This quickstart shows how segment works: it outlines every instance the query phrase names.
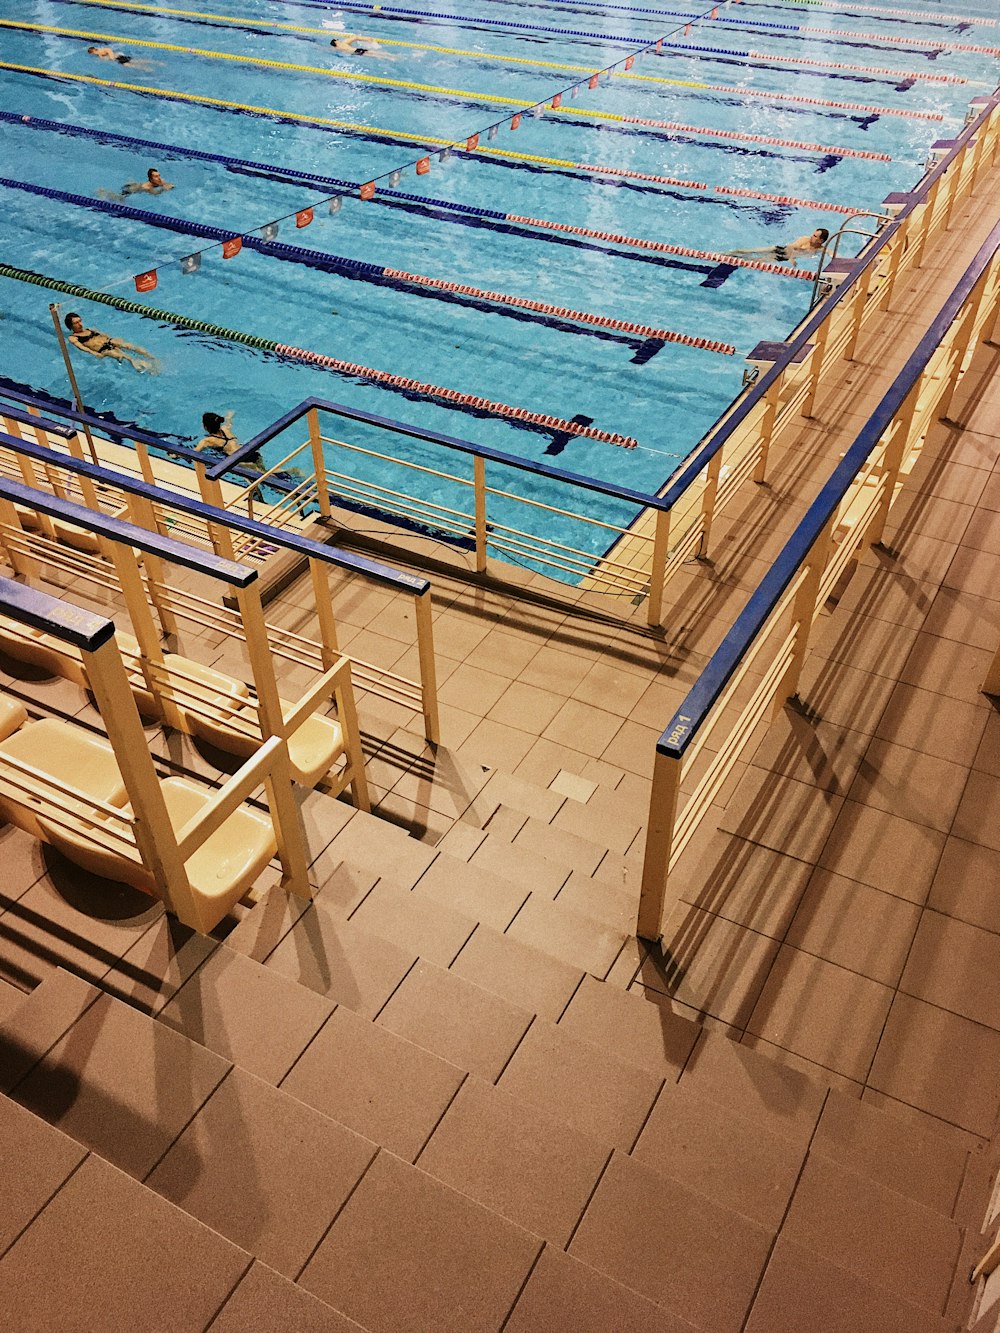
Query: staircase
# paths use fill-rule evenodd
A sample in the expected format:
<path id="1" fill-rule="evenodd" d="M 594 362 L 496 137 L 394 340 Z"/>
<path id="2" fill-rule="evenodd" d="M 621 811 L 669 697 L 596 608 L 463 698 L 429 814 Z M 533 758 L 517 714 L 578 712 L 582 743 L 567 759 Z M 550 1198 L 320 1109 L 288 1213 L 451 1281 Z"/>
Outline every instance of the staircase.
<path id="1" fill-rule="evenodd" d="M 103 947 L 69 948 L 27 996 L 7 1006 L 0 1031 L 0 1112 L 6 1188 L 0 1207 L 0 1301 L 10 1329 L 48 1329 L 477 1330 L 700 1333 L 958 1333 L 970 1306 L 968 1226 L 976 1243 L 988 1163 L 959 1136 L 912 1123 L 731 1040 L 722 1028 L 677 1013 L 663 987 L 632 983 L 647 958 L 628 932 L 638 885 L 627 808 L 598 786 L 586 802 L 491 771 L 462 774 L 464 817 L 434 846 L 317 792 L 303 806 L 320 890 L 311 906 L 269 892 L 223 940 L 192 935 L 161 914 L 94 923 Z"/>

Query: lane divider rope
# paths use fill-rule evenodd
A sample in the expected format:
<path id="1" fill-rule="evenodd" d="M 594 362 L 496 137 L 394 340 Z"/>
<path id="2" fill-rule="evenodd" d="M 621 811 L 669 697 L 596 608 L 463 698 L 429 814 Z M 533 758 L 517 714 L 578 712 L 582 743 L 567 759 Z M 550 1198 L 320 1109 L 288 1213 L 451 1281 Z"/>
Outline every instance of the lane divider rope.
<path id="1" fill-rule="evenodd" d="M 913 80 L 945 84 L 965 85 L 970 81 L 961 76 L 920 72 L 908 72 L 885 68 L 822 60 L 811 57 L 804 58 L 771 54 L 748 50 L 696 46 L 664 41 L 664 49 L 678 50 L 686 54 L 702 54 L 717 55 L 745 60 L 756 60 L 768 63 L 800 66 L 800 72 L 813 68 L 842 70 L 872 75 L 883 75 L 903 80 Z"/>
<path id="2" fill-rule="evenodd" d="M 722 263 L 798 279 L 812 281 L 814 277 L 810 272 L 785 265 L 665 243 L 618 233 L 611 233 L 552 220 L 520 215 L 382 187 L 373 202 L 378 204 L 387 199 L 404 201 L 489 221 L 504 222 L 593 239 L 655 252 Z M 36 117 L 25 117 L 15 112 L 0 111 L 0 123 L 25 123 L 34 128 L 63 134 L 67 133 L 119 144 L 131 150 L 146 149 L 194 160 L 216 163 L 254 175 L 265 173 L 304 187 L 344 188 L 354 194 L 360 187 L 360 181 L 316 175 L 266 163 L 219 154 Z"/>
<path id="3" fill-rule="evenodd" d="M 340 121 L 333 118 L 291 112 L 190 93 L 23 65 L 0 60 L 0 68 L 42 77 L 59 79 L 126 91 L 142 95 L 218 107 L 247 114 L 307 125 L 318 125 L 402 143 L 428 144 L 453 150 L 457 156 L 493 158 L 551 166 L 565 170 L 580 171 L 592 176 L 610 176 L 623 179 L 634 179 L 668 187 L 686 189 L 698 193 L 733 194 L 729 187 L 634 171 L 494 148 L 481 144 L 473 151 L 455 148 L 453 140 L 436 136 L 416 135 L 363 124 Z M 802 199 L 746 189 L 740 192 L 742 197 L 848 215 L 858 211 L 852 206 Z"/>
<path id="4" fill-rule="evenodd" d="M 319 353 L 193 318 L 5 264 L 0 263 L 0 276 L 97 303 L 160 322 L 164 322 L 305 363 L 321 365 L 336 372 L 434 399 L 469 406 L 494 416 L 631 449 L 639 443 L 631 437 L 469 394 L 450 388 L 422 382 L 355 363 L 350 363 Z"/>
<path id="5" fill-rule="evenodd" d="M 895 117 L 941 122 L 946 118 L 939 113 L 870 105 L 747 88 L 714 85 L 696 81 L 671 79 L 642 73 L 618 71 L 616 77 L 635 81 L 774 100 Z M 132 0 L 67 0 L 67 2 L 106 7 L 121 11 L 170 15 L 238 26 L 270 27 L 280 31 L 327 36 L 329 29 L 283 23 L 271 20 L 253 19 L 137 3 Z M 379 37 L 379 45 L 432 52 L 472 59 L 592 75 L 599 72 L 598 67 L 537 59 Z"/>

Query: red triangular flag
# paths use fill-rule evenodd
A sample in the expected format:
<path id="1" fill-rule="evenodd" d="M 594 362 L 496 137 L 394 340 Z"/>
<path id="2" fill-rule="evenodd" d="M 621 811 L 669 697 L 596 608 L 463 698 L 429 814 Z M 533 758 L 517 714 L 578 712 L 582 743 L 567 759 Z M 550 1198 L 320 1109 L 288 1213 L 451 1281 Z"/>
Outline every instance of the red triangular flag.
<path id="1" fill-rule="evenodd" d="M 517 113 L 513 115 L 510 124 L 511 131 L 516 131 L 519 127 L 521 123 L 521 113 Z"/>
<path id="2" fill-rule="evenodd" d="M 157 273 L 155 269 L 137 275 L 134 279 L 136 291 L 142 293 L 151 291 L 155 289 L 157 285 Z"/>
<path id="3" fill-rule="evenodd" d="M 624 66 L 625 70 L 627 71 L 632 69 L 634 64 L 634 56 L 630 56 L 625 59 Z"/>
<path id="4" fill-rule="evenodd" d="M 430 173 L 430 160 L 429 156 L 425 156 L 425 157 L 417 161 L 415 170 L 417 175 L 424 175 Z"/>
<path id="5" fill-rule="evenodd" d="M 374 181 L 370 181 L 361 185 L 359 189 L 359 195 L 362 200 L 370 200 L 375 196 L 376 188 Z"/>
<path id="6" fill-rule="evenodd" d="M 229 239 L 222 244 L 222 255 L 224 259 L 229 259 L 239 254 L 242 248 L 242 239 L 237 236 Z"/>
<path id="7" fill-rule="evenodd" d="M 590 77 L 588 81 L 588 88 L 593 89 L 598 88 L 599 76 L 596 73 Z"/>
<path id="8" fill-rule="evenodd" d="M 478 133 L 469 137 L 466 142 L 466 150 L 470 152 L 474 151 L 479 146 L 479 137 Z"/>
<path id="9" fill-rule="evenodd" d="M 298 211 L 296 214 L 296 228 L 303 228 L 311 224 L 314 217 L 314 213 L 312 207 Z"/>
<path id="10" fill-rule="evenodd" d="M 557 94 L 552 98 L 551 105 L 552 109 L 558 109 L 562 103 L 562 94 Z"/>

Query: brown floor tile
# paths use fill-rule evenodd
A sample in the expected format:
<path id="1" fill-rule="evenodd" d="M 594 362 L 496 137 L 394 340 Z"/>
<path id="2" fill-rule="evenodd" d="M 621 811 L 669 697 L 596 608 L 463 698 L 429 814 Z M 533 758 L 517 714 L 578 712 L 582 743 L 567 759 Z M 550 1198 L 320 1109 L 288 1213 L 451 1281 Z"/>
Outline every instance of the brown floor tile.
<path id="1" fill-rule="evenodd" d="M 429 896 L 420 896 L 383 879 L 369 894 L 351 918 L 351 923 L 359 928 L 396 944 L 402 948 L 411 948 L 421 956 L 443 967 L 449 966 L 475 928 L 476 920 L 458 912 Z"/>
<path id="2" fill-rule="evenodd" d="M 708 913 L 680 904 L 669 914 L 659 952 L 656 948 L 647 955 L 632 987 L 641 985 L 667 994 L 681 1002 L 737 1027 L 743 1027 L 748 1020 L 779 949 L 777 941 Z"/>
<path id="3" fill-rule="evenodd" d="M 902 991 L 989 1027 L 1000 1029 L 1000 996 L 995 988 L 1000 958 L 1000 936 L 933 911 L 924 911 L 899 987 Z"/>
<path id="4" fill-rule="evenodd" d="M 377 1019 L 382 1026 L 465 1070 L 490 1081 L 496 1079 L 529 1026 L 532 1014 L 432 963 L 419 960 Z"/>
<path id="5" fill-rule="evenodd" d="M 566 701 L 542 733 L 544 737 L 577 752 L 597 758 L 602 756 L 607 747 L 622 726 L 622 717 L 576 699 Z"/>
<path id="6" fill-rule="evenodd" d="M 458 754 L 470 760 L 509 771 L 514 770 L 532 747 L 534 738 L 529 732 L 485 718 L 469 735 L 459 748 Z"/>
<path id="7" fill-rule="evenodd" d="M 1000 934 L 1000 897 L 994 888 L 1000 881 L 1000 852 L 950 836 L 946 842 L 928 900 L 927 906 L 936 911 Z"/>
<path id="8" fill-rule="evenodd" d="M 390 1333 L 408 1333 L 414 1329 L 433 1329 L 438 1333 L 494 1333 L 515 1301 L 541 1247 L 537 1238 L 383 1151 L 350 1199 L 300 1277 L 301 1285 L 367 1327 Z"/>
<path id="9" fill-rule="evenodd" d="M 600 709 L 624 717 L 628 716 L 647 690 L 650 680 L 649 676 L 622 671 L 615 663 L 598 661 L 572 691 L 572 697 L 590 707 Z"/>
<path id="10" fill-rule="evenodd" d="M 562 692 L 556 693 L 517 680 L 509 683 L 505 691 L 488 712 L 489 719 L 523 730 L 534 736 L 541 734 L 565 702 Z"/>
<path id="11" fill-rule="evenodd" d="M 997 818 L 997 813 L 1000 809 L 1000 777 L 974 770 L 969 775 L 951 830 L 953 835 L 1000 851 L 1000 822 Z"/>
<path id="12" fill-rule="evenodd" d="M 98 997 L 100 992 L 71 973 L 54 968 L 29 996 L 21 996 L 21 1002 L 0 1028 L 0 1092 L 9 1093 Z"/>
<path id="13" fill-rule="evenodd" d="M 568 768 L 574 771 L 583 767 L 588 759 L 580 750 L 544 737 L 540 737 L 533 742 L 527 753 L 514 768 L 514 776 L 524 782 L 546 789 L 558 772 Z"/>
<path id="14" fill-rule="evenodd" d="M 625 934 L 613 930 L 556 902 L 548 902 L 531 895 L 506 932 L 513 938 L 527 945 L 544 951 L 572 966 L 582 968 L 600 979 L 607 975 L 624 942 Z"/>
<path id="15" fill-rule="evenodd" d="M 813 1333 L 860 1333 L 865 1329 L 882 1333 L 955 1333 L 955 1325 L 885 1290 L 881 1285 L 863 1279 L 781 1235 L 773 1253 L 746 1326 L 746 1333 L 799 1333 L 806 1327 Z"/>
<path id="16" fill-rule="evenodd" d="M 945 836 L 940 832 L 883 810 L 865 806 L 856 800 L 847 800 L 818 859 L 819 865 L 848 878 L 921 905 L 925 902 Z"/>
<path id="17" fill-rule="evenodd" d="M 500 931 L 506 929 L 526 899 L 528 888 L 450 856 L 444 855 L 439 857 L 417 883 L 413 894 L 418 900 L 429 898 L 474 921 L 482 922 Z"/>
<path id="18" fill-rule="evenodd" d="M 276 972 L 222 946 L 186 984 L 159 1015 L 162 1022 L 268 1082 L 278 1084 L 310 1040 L 333 1011 L 332 1003 Z"/>
<path id="19" fill-rule="evenodd" d="M 633 1333 L 640 1329 L 645 1333 L 691 1333 L 693 1326 L 560 1250 L 546 1245 L 505 1327 L 505 1333 L 550 1333 L 559 1328 L 572 1329 L 574 1333 Z"/>
<path id="20" fill-rule="evenodd" d="M 891 987 L 897 986 L 920 918 L 920 909 L 914 904 L 819 868 L 813 875 L 786 936 L 787 944 Z"/>
<path id="21" fill-rule="evenodd" d="M 662 1079 L 625 1062 L 549 1023 L 536 1019 L 498 1081 L 499 1088 L 562 1119 L 568 1126 L 605 1144 L 613 1144 L 627 1151 L 632 1146 L 659 1091 Z"/>
<path id="22" fill-rule="evenodd" d="M 403 887 L 411 887 L 434 859 L 435 851 L 424 845 L 406 831 L 374 815 L 358 812 L 344 830 L 336 837 L 328 850 L 331 858 L 331 867 L 340 862 L 345 862 L 356 871 L 371 870 Z"/>
<path id="23" fill-rule="evenodd" d="M 465 1077 L 464 1071 L 347 1009 L 339 1007 L 281 1084 L 283 1090 L 406 1160 L 412 1161 L 422 1148 Z"/>
<path id="24" fill-rule="evenodd" d="M 987 1137 L 992 1134 L 1000 1101 L 1000 1092 L 994 1082 L 969 1079 L 969 1069 L 995 1069 L 1000 1058 L 1000 1033 L 903 993 L 896 996 L 868 1080 L 870 1087 L 975 1134 Z"/>
<path id="25" fill-rule="evenodd" d="M 568 877 L 569 869 L 553 862 L 541 860 L 526 849 L 507 842 L 501 837 L 488 836 L 468 860 L 470 864 L 499 876 L 510 879 L 533 894 L 552 898 Z"/>
<path id="26" fill-rule="evenodd" d="M 91 1333 L 95 1330 L 162 1328 L 165 1310 L 174 1329 L 204 1329 L 250 1263 L 250 1256 L 103 1160 L 91 1155 L 0 1262 L 0 1302 L 8 1328 L 58 1330 L 68 1333 Z"/>
<path id="27" fill-rule="evenodd" d="M 815 660 L 806 663 L 799 692 L 803 705 L 819 721 L 833 726 L 847 728 L 859 733 L 873 735 L 895 686 L 894 680 L 884 675 L 858 670 L 844 663 Z"/>
<path id="28" fill-rule="evenodd" d="M 1000 710 L 995 709 L 987 713 L 986 724 L 978 751 L 972 767 L 996 777 L 1000 776 Z"/>
<path id="29" fill-rule="evenodd" d="M 359 928 L 339 915 L 324 912 L 321 898 L 302 918 L 268 958 L 268 967 L 334 1001 L 370 1018 L 380 1010 L 416 960 L 416 951 L 396 945 Z"/>
<path id="30" fill-rule="evenodd" d="M 27 993 L 9 982 L 0 980 L 0 1030 L 8 1018 L 12 1015 L 25 999 Z"/>
<path id="31" fill-rule="evenodd" d="M 86 1150 L 8 1098 L 0 1095 L 0 1177 L 5 1182 L 0 1196 L 0 1255 L 10 1246 L 86 1156 Z"/>
<path id="32" fill-rule="evenodd" d="M 571 1254 L 694 1323 L 724 1333 L 740 1330 L 770 1249 L 771 1237 L 765 1229 L 617 1153 L 602 1178 L 570 1247 Z"/>
<path id="33" fill-rule="evenodd" d="M 863 1091 L 863 1084 L 840 1073 L 833 1069 L 806 1058 L 795 1052 L 767 1041 L 749 1032 L 744 1032 L 740 1039 L 741 1044 L 769 1060 L 801 1072 L 820 1085 L 835 1088 L 846 1096 L 860 1098 Z"/>
<path id="34" fill-rule="evenodd" d="M 599 756 L 604 762 L 620 767 L 630 774 L 636 775 L 645 780 L 651 779 L 656 742 L 661 734 L 661 728 L 644 726 L 631 719 L 626 719 Z"/>
<path id="35" fill-rule="evenodd" d="M 512 841 L 519 849 L 526 849 L 536 855 L 588 875 L 595 873 L 607 849 L 594 838 L 583 837 L 530 816 Z"/>
<path id="36" fill-rule="evenodd" d="M 217 940 L 197 933 L 163 912 L 101 980 L 101 988 L 151 1014 L 157 1014 L 185 982 L 219 947 Z"/>
<path id="37" fill-rule="evenodd" d="M 543 641 L 510 633 L 500 629 L 493 629 L 467 656 L 466 665 L 481 668 L 512 680 L 517 679 L 533 659 L 543 645 Z"/>
<path id="38" fill-rule="evenodd" d="M 954 640 L 923 633 L 918 636 L 901 675 L 902 681 L 937 693 L 945 698 L 966 701 L 982 709 L 989 707 L 985 697 L 979 693 L 993 656 L 991 651 L 960 644 Z"/>
<path id="39" fill-rule="evenodd" d="M 642 994 L 631 993 L 608 987 L 587 975 L 559 1022 L 561 1029 L 653 1074 L 673 1081 L 679 1076 L 697 1039 L 699 1030 L 695 1024 L 674 1014 L 667 998 L 648 991 Z"/>
<path id="40" fill-rule="evenodd" d="M 9 901 L 19 898 L 46 870 L 43 846 L 38 840 L 22 830 L 10 825 L 0 825 L 0 862 L 4 867 L 4 880 L 0 890 L 0 910 L 5 909 Z"/>
<path id="41" fill-rule="evenodd" d="M 944 700 L 940 694 L 900 682 L 894 691 L 876 733 L 879 738 L 943 759 L 971 766 L 984 732 L 989 713 L 976 704 L 955 699 Z"/>
<path id="42" fill-rule="evenodd" d="M 805 1155 L 805 1147 L 768 1127 L 768 1115 L 741 1114 L 719 1105 L 693 1091 L 694 1081 L 665 1084 L 632 1154 L 636 1160 L 721 1205 L 755 1221 L 773 1232 L 779 1228 Z"/>
<path id="43" fill-rule="evenodd" d="M 278 886 L 267 892 L 257 905 L 245 914 L 236 926 L 226 937 L 226 944 L 229 949 L 261 962 L 266 960 L 302 914 L 310 905 L 309 901 L 287 893 Z"/>
<path id="44" fill-rule="evenodd" d="M 961 643 L 989 650 L 995 647 L 1000 626 L 1000 602 L 989 602 L 973 594 L 945 586 L 935 596 L 923 626 L 927 632 L 956 640 Z"/>
<path id="45" fill-rule="evenodd" d="M 495 1212 L 559 1246 L 566 1246 L 611 1152 L 607 1147 L 567 1127 L 564 1121 L 480 1080 L 471 1077 L 465 1082 L 421 1154 L 418 1163 L 421 1169 Z"/>
<path id="46" fill-rule="evenodd" d="M 783 710 L 767 729 L 760 743 L 746 752 L 752 767 L 759 768 L 822 788 L 834 794 L 846 795 L 870 741 L 870 737 L 864 733 L 813 721 L 798 710 L 788 707 Z"/>
<path id="47" fill-rule="evenodd" d="M 109 996 L 100 995 L 17 1088 L 15 1096 L 25 1106 L 123 1170 L 141 1179 L 148 1173 L 229 1070 L 228 1062 Z"/>
<path id="48" fill-rule="evenodd" d="M 245 1071 L 234 1068 L 148 1178 L 150 1187 L 286 1276 L 293 1279 L 376 1154 L 376 1145 Z"/>
<path id="49" fill-rule="evenodd" d="M 556 1022 L 584 975 L 582 971 L 506 935 L 481 924 L 451 966 L 451 970 L 467 980 L 545 1018 Z"/>
<path id="50" fill-rule="evenodd" d="M 257 1260 L 242 1280 L 210 1326 L 213 1333 L 364 1333 L 360 1326 Z"/>
<path id="51" fill-rule="evenodd" d="M 961 1187 L 969 1155 L 967 1150 L 938 1134 L 920 1130 L 913 1124 L 860 1100 L 832 1091 L 827 1099 L 812 1146 L 823 1155 L 860 1174 L 865 1175 L 919 1202 L 945 1216 L 951 1216 Z"/>
<path id="52" fill-rule="evenodd" d="M 647 805 L 636 801 L 626 794 L 620 794 L 600 786 L 585 803 L 578 801 L 566 801 L 551 822 L 554 827 L 596 842 L 601 846 L 623 854 L 628 851 L 643 824 L 647 814 Z"/>
<path id="53" fill-rule="evenodd" d="M 723 831 L 736 834 L 751 841 L 803 860 L 814 859 L 823 845 L 843 805 L 843 797 L 805 783 L 750 769 L 728 804 L 719 825 Z"/>
<path id="54" fill-rule="evenodd" d="M 626 884 L 619 885 L 611 880 L 595 878 L 573 871 L 557 896 L 559 904 L 596 921 L 621 934 L 630 935 L 636 928 L 638 915 L 639 893 L 639 883 L 635 884 L 634 888 Z"/>
<path id="55" fill-rule="evenodd" d="M 811 864 L 710 827 L 707 819 L 679 859 L 674 871 L 682 900 L 690 906 L 700 908 L 775 939 L 783 938 L 812 872 Z"/>
<path id="56" fill-rule="evenodd" d="M 961 1232 L 954 1222 L 866 1177 L 849 1170 L 814 1150 L 809 1157 L 795 1192 L 782 1233 L 789 1241 L 798 1242 L 837 1265 L 850 1269 L 859 1276 L 929 1310 L 940 1313 L 944 1308 L 961 1243 Z"/>
<path id="57" fill-rule="evenodd" d="M 439 690 L 440 701 L 475 713 L 482 718 L 502 695 L 510 683 L 508 677 L 465 663 L 457 668 Z"/>
<path id="58" fill-rule="evenodd" d="M 892 990 L 867 978 L 785 945 L 776 960 L 748 1024 L 748 1031 L 857 1081 L 864 1082 L 876 1049 L 892 999 Z"/>

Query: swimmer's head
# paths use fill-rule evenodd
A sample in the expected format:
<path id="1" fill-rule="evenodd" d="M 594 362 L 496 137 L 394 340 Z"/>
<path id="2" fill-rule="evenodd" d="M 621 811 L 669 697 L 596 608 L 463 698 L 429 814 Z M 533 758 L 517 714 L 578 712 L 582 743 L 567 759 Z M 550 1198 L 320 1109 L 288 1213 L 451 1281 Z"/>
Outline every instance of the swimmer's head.
<path id="1" fill-rule="evenodd" d="M 81 316 L 77 313 L 71 312 L 65 316 L 65 325 L 71 332 L 75 333 L 82 330 L 83 325 Z"/>
<path id="2" fill-rule="evenodd" d="M 147 178 L 150 183 L 156 185 L 162 184 L 162 179 L 159 170 L 155 168 L 150 168 L 147 172 Z"/>
<path id="3" fill-rule="evenodd" d="M 202 416 L 203 427 L 208 435 L 212 435 L 217 434 L 224 423 L 224 417 L 218 413 L 212 412 L 207 412 Z"/>
<path id="4" fill-rule="evenodd" d="M 87 53 L 92 54 L 98 54 L 99 48 L 96 46 L 89 46 L 87 49 Z"/>
<path id="5" fill-rule="evenodd" d="M 824 228 L 817 228 L 813 234 L 813 239 L 821 244 L 825 244 L 829 237 L 829 231 Z"/>

